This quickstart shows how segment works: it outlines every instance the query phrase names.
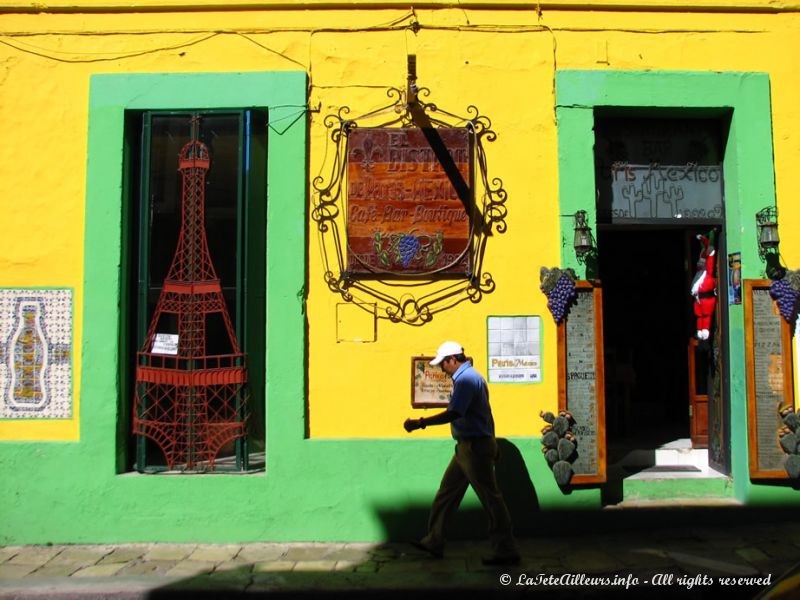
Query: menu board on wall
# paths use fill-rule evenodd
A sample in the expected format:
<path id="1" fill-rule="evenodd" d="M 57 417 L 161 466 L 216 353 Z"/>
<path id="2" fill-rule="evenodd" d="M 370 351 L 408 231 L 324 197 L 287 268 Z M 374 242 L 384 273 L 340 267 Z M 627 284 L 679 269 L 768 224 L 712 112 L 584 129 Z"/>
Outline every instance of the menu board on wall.
<path id="1" fill-rule="evenodd" d="M 784 405 L 793 405 L 793 369 L 791 327 L 781 316 L 769 293 L 770 280 L 745 280 L 744 300 L 747 383 L 749 461 L 751 478 L 786 478 L 787 474 L 783 467 L 787 456 L 779 445 L 778 431 L 783 424 L 778 409 Z"/>
<path id="2" fill-rule="evenodd" d="M 566 318 L 558 327 L 559 378 L 559 409 L 569 411 L 573 415 L 575 422 L 572 429 L 578 441 L 577 450 L 578 456 L 572 466 L 575 474 L 572 479 L 572 484 L 599 483 L 606 481 L 606 467 L 604 373 L 602 323 L 602 301 L 601 288 L 588 281 L 580 281 L 576 284 L 577 298 Z"/>

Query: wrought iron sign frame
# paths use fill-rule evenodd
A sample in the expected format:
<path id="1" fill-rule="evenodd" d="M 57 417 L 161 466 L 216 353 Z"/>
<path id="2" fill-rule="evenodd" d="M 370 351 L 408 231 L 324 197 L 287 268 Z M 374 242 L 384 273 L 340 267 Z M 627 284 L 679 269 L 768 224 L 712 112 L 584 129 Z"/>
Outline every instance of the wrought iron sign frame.
<path id="1" fill-rule="evenodd" d="M 318 175 L 312 182 L 314 197 L 311 217 L 316 224 L 320 237 L 325 272 L 324 279 L 330 290 L 349 302 L 369 297 L 378 305 L 377 317 L 413 325 L 422 325 L 432 320 L 434 314 L 467 300 L 478 303 L 484 294 L 493 292 L 496 285 L 490 273 L 483 271 L 483 260 L 487 239 L 495 232 L 506 232 L 507 193 L 500 178 L 489 178 L 484 143 L 494 141 L 497 135 L 491 128 L 491 121 L 473 105 L 466 107 L 467 116 L 460 116 L 439 108 L 436 104 L 419 100 L 430 96 L 430 89 L 416 87 L 415 67 L 409 62 L 409 84 L 406 91 L 391 86 L 386 92 L 391 101 L 388 105 L 354 118 L 348 118 L 351 108 L 344 106 L 323 120 L 335 152 L 328 178 Z M 467 250 L 470 258 L 471 271 L 458 275 L 439 272 L 419 273 L 378 273 L 366 275 L 347 271 L 347 232 L 340 230 L 347 214 L 347 156 L 349 135 L 358 127 L 387 128 L 466 128 L 472 138 L 471 167 L 475 174 L 472 178 L 467 214 L 469 219 L 469 241 Z"/>

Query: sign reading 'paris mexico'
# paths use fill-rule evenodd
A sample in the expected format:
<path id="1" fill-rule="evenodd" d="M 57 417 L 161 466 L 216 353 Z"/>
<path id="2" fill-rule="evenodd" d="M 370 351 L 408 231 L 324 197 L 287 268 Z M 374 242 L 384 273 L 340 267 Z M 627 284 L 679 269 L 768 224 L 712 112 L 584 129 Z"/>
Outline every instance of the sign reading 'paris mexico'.
<path id="1" fill-rule="evenodd" d="M 418 128 L 365 128 L 353 130 L 349 135 L 347 157 L 348 194 L 347 225 L 348 248 L 347 265 L 348 272 L 363 274 L 420 274 L 436 272 L 454 274 L 464 274 L 470 272 L 470 219 L 465 206 L 472 206 L 470 132 L 464 128 L 442 128 L 425 130 Z"/>

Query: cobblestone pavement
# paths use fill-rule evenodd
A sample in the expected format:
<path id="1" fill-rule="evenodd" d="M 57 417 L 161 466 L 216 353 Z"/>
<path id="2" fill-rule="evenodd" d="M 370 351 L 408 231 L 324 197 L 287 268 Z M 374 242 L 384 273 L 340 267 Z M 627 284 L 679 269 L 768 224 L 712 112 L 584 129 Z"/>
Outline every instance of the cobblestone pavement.
<path id="1" fill-rule="evenodd" d="M 451 542 L 443 560 L 432 559 L 408 544 L 340 543 L 155 544 L 0 546 L 0 598 L 140 599 L 216 597 L 354 597 L 372 595 L 407 597 L 410 592 L 435 592 L 438 597 L 478 589 L 482 596 L 516 596 L 547 591 L 549 597 L 595 597 L 625 590 L 639 598 L 709 598 L 723 587 L 726 598 L 751 598 L 800 561 L 800 523 L 781 523 L 742 523 L 731 526 L 699 526 L 567 535 L 520 540 L 523 559 L 519 567 L 483 567 L 480 556 L 489 549 L 486 541 Z"/>

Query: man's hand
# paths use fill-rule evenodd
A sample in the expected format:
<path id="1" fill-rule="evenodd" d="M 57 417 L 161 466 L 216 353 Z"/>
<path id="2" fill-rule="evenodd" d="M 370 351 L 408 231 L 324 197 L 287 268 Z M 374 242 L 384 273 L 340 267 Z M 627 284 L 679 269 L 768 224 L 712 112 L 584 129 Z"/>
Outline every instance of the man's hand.
<path id="1" fill-rule="evenodd" d="M 428 417 L 417 419 L 407 419 L 404 423 L 404 428 L 409 433 L 417 429 L 424 429 L 429 426 L 448 424 L 461 417 L 462 416 L 458 413 L 449 409 Z"/>

